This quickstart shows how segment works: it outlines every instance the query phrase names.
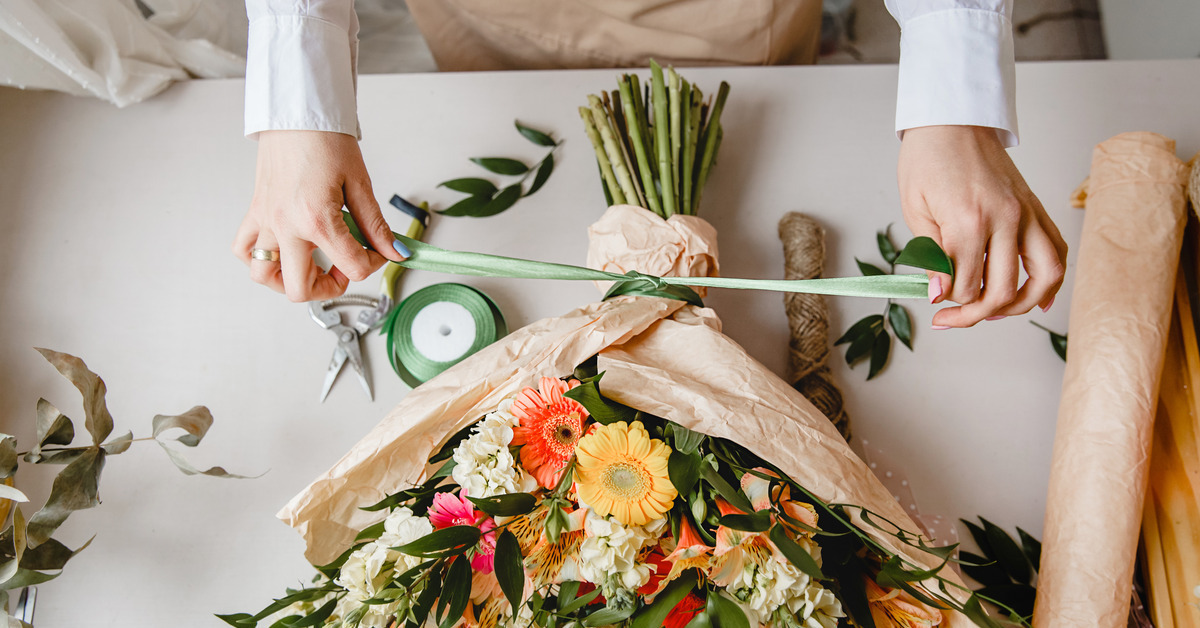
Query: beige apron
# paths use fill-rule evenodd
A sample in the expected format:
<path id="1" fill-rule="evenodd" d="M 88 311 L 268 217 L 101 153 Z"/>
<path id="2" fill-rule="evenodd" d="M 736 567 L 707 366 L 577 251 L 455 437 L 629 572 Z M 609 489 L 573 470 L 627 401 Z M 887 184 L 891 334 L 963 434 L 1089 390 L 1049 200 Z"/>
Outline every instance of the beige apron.
<path id="1" fill-rule="evenodd" d="M 650 58 L 676 66 L 808 64 L 816 61 L 821 19 L 821 0 L 408 0 L 408 5 L 441 71 L 473 71 L 526 69 L 644 67 Z"/>

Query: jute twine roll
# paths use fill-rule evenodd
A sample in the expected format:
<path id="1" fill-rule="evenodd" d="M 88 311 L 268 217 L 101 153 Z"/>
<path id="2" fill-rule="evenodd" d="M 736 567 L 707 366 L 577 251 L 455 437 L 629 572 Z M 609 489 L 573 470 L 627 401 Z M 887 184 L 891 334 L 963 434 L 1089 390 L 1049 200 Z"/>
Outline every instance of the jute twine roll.
<path id="1" fill-rule="evenodd" d="M 830 353 L 828 333 L 828 311 L 823 297 L 819 295 L 801 294 L 784 294 L 784 300 L 790 329 L 788 374 L 787 381 L 829 418 L 842 436 L 849 441 L 851 430 L 841 391 L 834 385 L 832 373 L 827 363 Z M 825 255 L 824 230 L 812 217 L 796 212 L 789 212 L 779 222 L 779 234 L 784 250 L 785 280 L 818 278 L 822 275 Z"/>

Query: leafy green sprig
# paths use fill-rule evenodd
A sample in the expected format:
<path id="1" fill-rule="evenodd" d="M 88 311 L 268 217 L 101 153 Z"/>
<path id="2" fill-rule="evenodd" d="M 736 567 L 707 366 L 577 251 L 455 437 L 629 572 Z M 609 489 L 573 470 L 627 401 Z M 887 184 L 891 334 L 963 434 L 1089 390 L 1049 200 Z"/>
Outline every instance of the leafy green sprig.
<path id="1" fill-rule="evenodd" d="M 868 316 L 854 323 L 833 345 L 849 344 L 844 358 L 851 367 L 869 357 L 868 380 L 872 379 L 884 370 L 891 354 L 892 338 L 890 331 L 911 351 L 913 334 L 912 318 L 907 308 L 888 299 L 883 313 Z M 878 276 L 895 274 L 896 265 L 904 265 L 953 274 L 953 267 L 949 258 L 932 239 L 925 237 L 914 238 L 899 250 L 890 237 L 890 227 L 876 234 L 877 247 L 888 267 L 886 271 L 878 266 L 855 258 L 859 270 L 865 276 Z"/>
<path id="2" fill-rule="evenodd" d="M 555 140 L 548 134 L 514 121 L 517 131 L 530 142 L 550 149 L 542 159 L 531 166 L 520 160 L 506 157 L 474 157 L 469 160 L 496 175 L 521 177 L 515 182 L 501 188 L 488 179 L 472 177 L 452 179 L 438 185 L 469 195 L 446 209 L 436 212 L 445 216 L 486 217 L 496 215 L 510 208 L 521 198 L 533 195 L 546 183 L 554 168 L 553 154 L 561 142 Z M 531 177 L 532 181 L 526 189 L 525 183 Z"/>
<path id="3" fill-rule="evenodd" d="M 1042 325 L 1034 321 L 1029 321 L 1032 325 L 1045 332 L 1049 335 L 1049 339 L 1051 346 L 1055 352 L 1064 362 L 1067 360 L 1068 338 L 1068 334 L 1062 334 L 1049 329 Z"/>

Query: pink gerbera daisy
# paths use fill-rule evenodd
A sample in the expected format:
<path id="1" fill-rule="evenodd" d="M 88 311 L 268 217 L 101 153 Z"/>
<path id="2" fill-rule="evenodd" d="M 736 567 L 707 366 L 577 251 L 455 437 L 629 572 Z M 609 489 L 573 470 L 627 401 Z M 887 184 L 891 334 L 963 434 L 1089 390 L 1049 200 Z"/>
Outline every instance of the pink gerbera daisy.
<path id="1" fill-rule="evenodd" d="M 522 466 L 544 487 L 552 488 L 558 483 L 563 469 L 574 453 L 576 443 L 584 434 L 584 426 L 589 414 L 581 404 L 564 396 L 564 392 L 580 384 L 574 379 L 570 384 L 556 378 L 542 377 L 539 383 L 539 391 L 527 386 L 516 397 L 512 405 L 512 413 L 520 422 L 514 429 L 513 445 L 522 446 L 520 456 Z"/>

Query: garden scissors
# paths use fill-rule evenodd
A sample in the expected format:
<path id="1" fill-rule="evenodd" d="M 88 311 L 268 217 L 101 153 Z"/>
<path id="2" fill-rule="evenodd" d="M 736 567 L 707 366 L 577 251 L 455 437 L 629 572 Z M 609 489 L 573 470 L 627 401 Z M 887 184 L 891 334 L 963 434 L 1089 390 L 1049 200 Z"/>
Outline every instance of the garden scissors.
<path id="1" fill-rule="evenodd" d="M 310 316 L 323 328 L 333 332 L 337 337 L 337 344 L 327 370 L 320 398 L 322 402 L 326 399 L 335 381 L 348 361 L 369 397 L 373 401 L 373 393 L 367 364 L 363 359 L 361 347 L 361 337 L 378 324 L 391 306 L 390 300 L 385 296 L 379 298 L 356 295 L 346 295 L 325 301 L 312 301 L 309 307 Z M 335 309 L 341 306 L 359 306 L 367 308 L 360 313 L 352 326 L 343 324 L 341 313 Z"/>

